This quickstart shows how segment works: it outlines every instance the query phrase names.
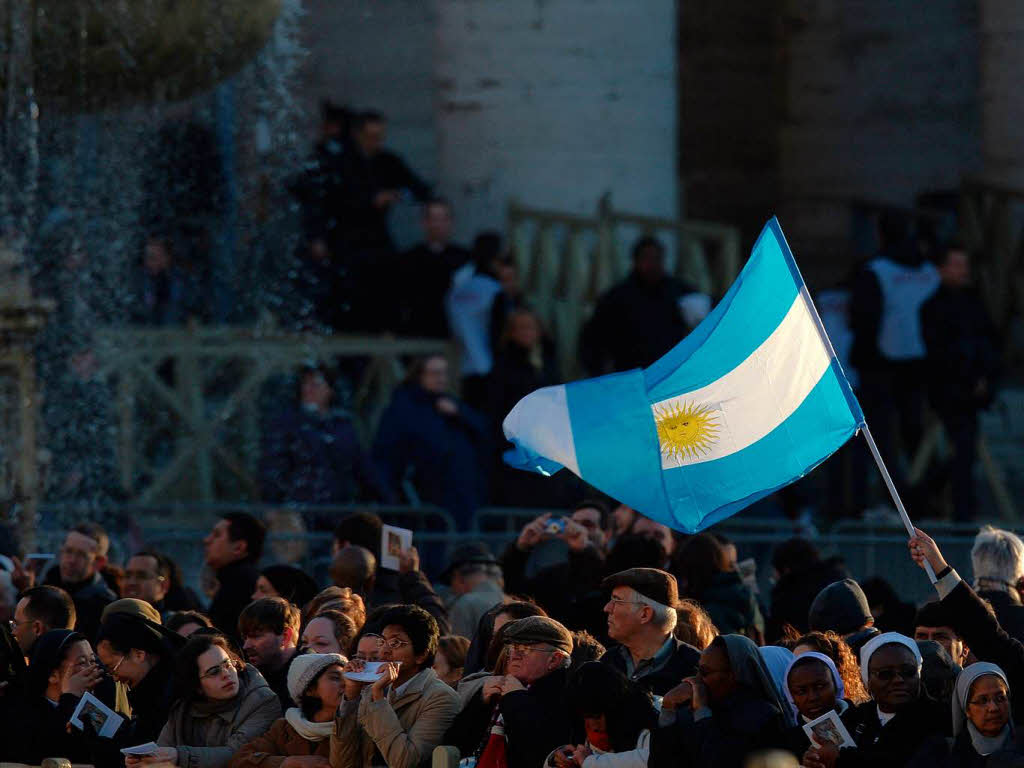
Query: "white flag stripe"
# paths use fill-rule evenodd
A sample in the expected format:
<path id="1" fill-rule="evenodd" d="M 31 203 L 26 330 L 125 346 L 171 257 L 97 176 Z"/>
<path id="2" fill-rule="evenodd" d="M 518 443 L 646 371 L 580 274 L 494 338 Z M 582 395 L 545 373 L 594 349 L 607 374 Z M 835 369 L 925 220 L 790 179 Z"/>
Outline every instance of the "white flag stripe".
<path id="1" fill-rule="evenodd" d="M 788 418 L 797 409 L 828 369 L 831 357 L 821 338 L 808 301 L 801 291 L 777 328 L 749 357 L 728 373 L 702 388 L 652 404 L 652 412 L 655 418 L 668 407 L 698 406 L 708 409 L 708 417 L 716 422 L 714 436 L 706 452 L 662 454 L 662 469 L 668 469 L 715 460 L 741 450 L 763 438 Z"/>
<path id="2" fill-rule="evenodd" d="M 520 401 L 506 417 L 503 423 L 503 430 L 506 436 L 515 436 L 517 440 L 528 444 L 539 454 L 555 461 L 579 476 L 580 474 L 568 409 L 565 385 L 559 385 L 540 389 Z"/>

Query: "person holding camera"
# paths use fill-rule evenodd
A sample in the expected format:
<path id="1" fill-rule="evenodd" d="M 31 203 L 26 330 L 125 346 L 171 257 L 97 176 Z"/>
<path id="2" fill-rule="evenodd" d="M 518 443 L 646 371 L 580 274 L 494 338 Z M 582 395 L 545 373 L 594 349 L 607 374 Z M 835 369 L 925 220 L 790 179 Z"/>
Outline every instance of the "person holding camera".
<path id="1" fill-rule="evenodd" d="M 604 558 L 605 530 L 609 514 L 607 506 L 597 499 L 580 502 L 567 516 L 541 515 L 526 525 L 515 542 L 507 547 L 502 557 L 507 589 L 511 593 L 532 595 L 548 614 L 569 626 L 588 626 L 587 606 L 583 605 L 584 596 L 596 591 L 604 573 Z"/>

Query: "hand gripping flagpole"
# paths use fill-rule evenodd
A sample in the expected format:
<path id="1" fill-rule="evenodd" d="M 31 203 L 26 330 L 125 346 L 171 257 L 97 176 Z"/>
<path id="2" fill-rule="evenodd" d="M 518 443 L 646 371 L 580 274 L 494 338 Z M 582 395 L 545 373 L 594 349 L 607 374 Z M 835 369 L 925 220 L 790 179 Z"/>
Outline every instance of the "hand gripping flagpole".
<path id="1" fill-rule="evenodd" d="M 896 506 L 909 537 L 915 538 L 916 532 L 897 490 L 878 449 L 866 420 L 861 429 L 869 449 L 878 467 L 886 485 Z M 924 567 L 928 576 L 933 584 L 937 581 L 935 573 L 930 563 L 924 559 Z"/>

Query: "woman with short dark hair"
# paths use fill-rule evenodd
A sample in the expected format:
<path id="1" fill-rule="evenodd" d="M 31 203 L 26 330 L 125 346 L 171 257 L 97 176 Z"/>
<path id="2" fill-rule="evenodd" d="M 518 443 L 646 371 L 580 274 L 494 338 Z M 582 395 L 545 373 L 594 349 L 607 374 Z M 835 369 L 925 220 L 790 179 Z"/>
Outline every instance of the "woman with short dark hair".
<path id="1" fill-rule="evenodd" d="M 358 768 L 373 764 L 375 753 L 379 753 L 388 768 L 415 768 L 429 759 L 434 748 L 442 743 L 443 736 L 458 712 L 459 700 L 454 690 L 438 678 L 432 668 L 438 646 L 439 632 L 435 619 L 423 609 L 412 605 L 397 605 L 385 611 L 380 618 L 383 643 L 381 658 L 385 662 L 376 681 L 372 683 L 346 679 L 344 697 L 338 710 L 336 732 L 332 735 L 330 760 L 332 768 Z M 363 674 L 366 662 L 354 658 L 346 667 L 346 675 Z"/>
<path id="2" fill-rule="evenodd" d="M 127 756 L 126 766 L 135 766 L 156 763 L 176 765 L 186 768 L 222 768 L 240 747 L 266 732 L 281 713 L 278 698 L 254 666 L 246 665 L 236 654 L 223 636 L 201 634 L 192 637 L 178 655 L 175 678 L 176 699 L 157 741 L 160 748 L 147 756 Z"/>

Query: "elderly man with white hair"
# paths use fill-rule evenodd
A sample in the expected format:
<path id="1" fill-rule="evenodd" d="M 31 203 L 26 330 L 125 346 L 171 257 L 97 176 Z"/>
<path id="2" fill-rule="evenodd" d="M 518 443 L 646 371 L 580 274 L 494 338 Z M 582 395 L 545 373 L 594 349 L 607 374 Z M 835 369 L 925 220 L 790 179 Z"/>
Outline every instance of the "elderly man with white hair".
<path id="1" fill-rule="evenodd" d="M 610 595 L 604 609 L 607 616 L 609 637 L 617 643 L 606 651 L 600 660 L 615 668 L 657 696 L 663 696 L 684 678 L 694 675 L 701 653 L 694 647 L 675 638 L 673 632 L 677 620 L 675 606 L 679 600 L 676 577 L 662 570 L 650 568 L 632 568 L 608 576 L 602 583 L 602 589 Z"/>
<path id="2" fill-rule="evenodd" d="M 1024 642 L 1024 568 L 1024 542 L 1012 532 L 985 526 L 977 534 L 971 553 L 975 592 L 992 606 L 1002 628 L 1011 636 Z"/>

